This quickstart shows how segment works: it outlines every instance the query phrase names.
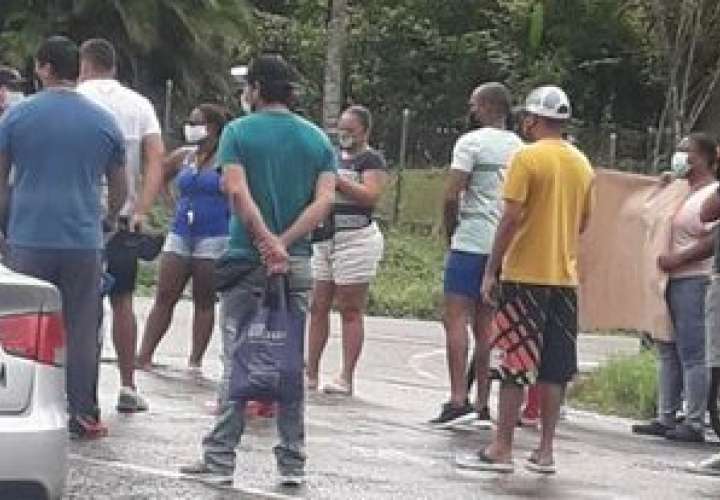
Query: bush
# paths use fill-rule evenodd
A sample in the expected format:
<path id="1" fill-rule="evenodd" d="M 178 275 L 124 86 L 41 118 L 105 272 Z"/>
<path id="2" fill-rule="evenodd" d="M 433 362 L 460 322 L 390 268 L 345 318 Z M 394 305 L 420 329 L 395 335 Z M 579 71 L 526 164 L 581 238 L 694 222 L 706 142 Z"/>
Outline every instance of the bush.
<path id="1" fill-rule="evenodd" d="M 657 380 L 656 361 L 654 351 L 650 350 L 636 355 L 614 358 L 595 372 L 582 378 L 571 388 L 570 397 L 572 403 L 579 407 L 602 413 L 642 419 L 655 417 L 657 405 Z"/>
<path id="2" fill-rule="evenodd" d="M 385 231 L 386 240 L 384 260 L 381 262 L 378 276 L 371 287 L 368 314 L 398 317 L 411 317 L 423 319 L 436 319 L 440 317 L 440 307 L 442 295 L 442 274 L 445 248 L 438 237 L 403 233 L 397 230 Z"/>

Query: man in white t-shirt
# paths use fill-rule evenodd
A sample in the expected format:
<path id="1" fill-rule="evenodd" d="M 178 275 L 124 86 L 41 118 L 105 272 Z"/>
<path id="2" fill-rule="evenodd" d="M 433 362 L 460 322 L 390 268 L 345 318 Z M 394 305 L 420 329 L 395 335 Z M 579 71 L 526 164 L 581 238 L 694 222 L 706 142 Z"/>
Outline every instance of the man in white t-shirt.
<path id="1" fill-rule="evenodd" d="M 506 86 L 491 81 L 480 86 L 473 91 L 469 102 L 471 123 L 477 128 L 460 137 L 454 148 L 447 186 L 444 207 L 444 219 L 450 251 L 447 258 L 444 281 L 444 320 L 448 365 L 451 388 L 450 400 L 443 405 L 440 414 L 430 422 L 444 428 L 467 418 L 477 410 L 479 419 L 490 422 L 486 405 L 489 356 L 489 341 L 487 333 L 493 311 L 483 303 L 481 294 L 482 280 L 487 258 L 491 250 L 500 214 L 499 195 L 510 155 L 522 146 L 522 140 L 514 133 L 507 130 L 507 121 L 511 111 L 511 96 Z M 475 408 L 469 403 L 466 374 L 468 343 L 467 324 L 472 327 L 475 337 L 475 368 L 477 376 L 477 399 Z"/>
<path id="2" fill-rule="evenodd" d="M 115 118 L 125 138 L 127 155 L 126 165 L 128 194 L 126 203 L 120 214 L 121 228 L 139 232 L 145 224 L 146 217 L 161 187 L 162 181 L 162 162 L 164 151 L 160 125 L 155 111 L 149 100 L 115 80 L 116 68 L 116 57 L 114 47 L 105 39 L 92 39 L 85 42 L 80 48 L 80 79 L 79 92 L 110 111 Z M 136 322 L 133 310 L 133 293 L 135 289 L 137 276 L 137 258 L 121 246 L 118 239 L 111 239 L 106 246 L 108 273 L 115 279 L 110 294 L 113 317 L 113 339 L 117 355 L 122 384 L 118 398 L 117 410 L 130 413 L 147 410 L 148 405 L 137 392 L 134 381 L 134 371 L 137 331 Z"/>

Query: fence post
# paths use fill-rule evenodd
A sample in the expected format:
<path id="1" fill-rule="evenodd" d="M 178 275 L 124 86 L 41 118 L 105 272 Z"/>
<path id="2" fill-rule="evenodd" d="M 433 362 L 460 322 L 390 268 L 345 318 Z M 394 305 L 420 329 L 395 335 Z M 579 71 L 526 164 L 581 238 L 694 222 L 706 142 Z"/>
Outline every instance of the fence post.
<path id="1" fill-rule="evenodd" d="M 165 134 L 169 134 L 172 124 L 172 103 L 173 85 L 173 80 L 169 79 L 166 81 L 165 96 L 164 123 Z"/>
<path id="2" fill-rule="evenodd" d="M 617 163 L 617 133 L 611 132 L 609 137 L 610 141 L 609 146 L 610 150 L 609 151 L 609 161 L 610 167 L 614 169 L 617 168 L 616 161 Z"/>
<path id="3" fill-rule="evenodd" d="M 407 146 L 408 134 L 410 115 L 410 110 L 406 107 L 403 111 L 401 139 L 399 164 L 396 183 L 395 198 L 393 217 L 393 224 L 396 225 L 399 221 L 401 200 L 402 196 L 403 172 L 406 166 Z"/>

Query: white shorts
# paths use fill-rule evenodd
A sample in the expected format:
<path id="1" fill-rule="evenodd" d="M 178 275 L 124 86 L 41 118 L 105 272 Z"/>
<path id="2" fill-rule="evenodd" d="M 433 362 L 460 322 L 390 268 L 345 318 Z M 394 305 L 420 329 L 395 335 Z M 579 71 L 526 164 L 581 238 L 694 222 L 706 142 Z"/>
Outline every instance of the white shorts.
<path id="1" fill-rule="evenodd" d="M 163 252 L 170 253 L 186 258 L 207 259 L 215 260 L 222 256 L 228 249 L 229 237 L 225 236 L 215 237 L 188 238 L 180 236 L 171 232 L 167 236 L 163 248 Z"/>
<path id="2" fill-rule="evenodd" d="M 312 275 L 314 280 L 332 282 L 339 285 L 365 284 L 370 283 L 377 273 L 378 266 L 383 254 L 384 240 L 381 231 L 375 222 L 365 228 L 335 232 L 334 238 L 313 245 L 313 255 L 311 261 Z"/>

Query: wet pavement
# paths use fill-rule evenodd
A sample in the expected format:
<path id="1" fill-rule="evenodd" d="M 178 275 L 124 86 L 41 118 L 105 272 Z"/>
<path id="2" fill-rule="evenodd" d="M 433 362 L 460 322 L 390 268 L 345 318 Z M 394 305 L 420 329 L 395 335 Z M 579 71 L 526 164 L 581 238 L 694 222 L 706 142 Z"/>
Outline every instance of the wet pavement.
<path id="1" fill-rule="evenodd" d="M 180 303 L 174 323 L 158 353 L 159 368 L 152 373 L 139 373 L 138 384 L 151 403 L 149 413 L 131 416 L 118 415 L 114 409 L 118 378 L 109 341 L 105 349 L 101 383 L 103 410 L 111 435 L 96 442 L 74 442 L 71 446 L 71 464 L 66 499 L 216 499 L 235 498 L 394 499 L 523 498 L 592 500 L 641 498 L 656 499 L 720 498 L 720 480 L 689 475 L 682 467 L 719 450 L 717 441 L 701 445 L 679 445 L 656 439 L 634 437 L 629 432 L 630 421 L 570 410 L 559 428 L 556 455 L 559 474 L 545 478 L 524 470 L 522 462 L 539 438 L 536 430 L 522 429 L 517 432 L 516 473 L 509 475 L 459 471 L 454 465 L 456 455 L 476 450 L 490 439 L 491 431 L 473 430 L 444 431 L 431 429 L 425 422 L 437 412 L 447 393 L 442 329 L 435 323 L 373 318 L 367 321 L 367 339 L 357 378 L 355 399 L 310 394 L 307 407 L 308 484 L 299 490 L 276 487 L 272 447 L 276 440 L 273 420 L 252 419 L 239 449 L 234 489 L 217 489 L 180 477 L 178 466 L 198 459 L 202 434 L 212 425 L 215 381 L 220 369 L 218 358 L 219 335 L 215 335 L 206 358 L 203 378 L 193 377 L 184 371 L 189 344 L 190 304 Z M 589 370 L 610 355 L 638 351 L 638 341 L 632 338 L 587 336 L 581 337 L 580 354 L 582 367 Z M 336 373 L 339 361 L 339 330 L 336 318 L 323 369 L 327 381 Z M 144 324 L 148 305 L 144 299 L 139 304 L 138 324 Z"/>

